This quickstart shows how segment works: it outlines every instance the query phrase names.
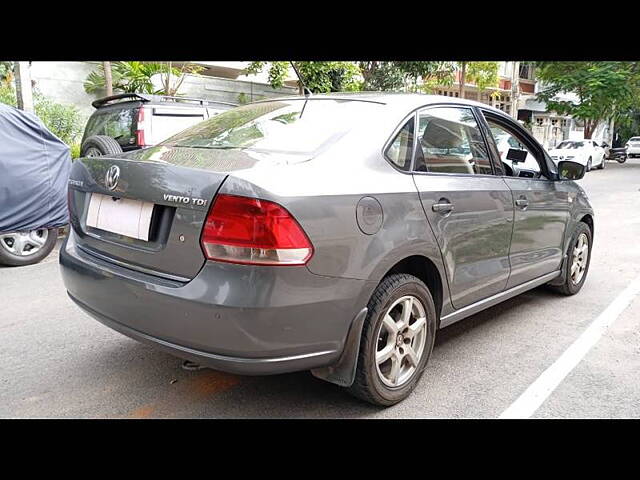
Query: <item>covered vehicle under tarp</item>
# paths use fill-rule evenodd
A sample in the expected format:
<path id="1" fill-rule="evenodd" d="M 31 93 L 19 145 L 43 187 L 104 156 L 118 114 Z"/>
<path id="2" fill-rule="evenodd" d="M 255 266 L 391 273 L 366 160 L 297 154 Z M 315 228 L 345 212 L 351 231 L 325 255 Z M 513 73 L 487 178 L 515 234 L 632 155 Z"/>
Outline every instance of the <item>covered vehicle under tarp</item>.
<path id="1" fill-rule="evenodd" d="M 59 227 L 68 223 L 67 195 L 67 186 L 71 165 L 70 150 L 68 146 L 47 129 L 41 121 L 34 115 L 0 103 L 0 233 Z"/>

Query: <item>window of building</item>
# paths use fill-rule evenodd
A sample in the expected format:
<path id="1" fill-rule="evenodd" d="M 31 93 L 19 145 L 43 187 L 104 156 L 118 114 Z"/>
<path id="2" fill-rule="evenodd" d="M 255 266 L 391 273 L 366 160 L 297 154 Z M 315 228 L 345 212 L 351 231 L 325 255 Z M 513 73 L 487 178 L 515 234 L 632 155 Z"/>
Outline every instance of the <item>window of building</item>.
<path id="1" fill-rule="evenodd" d="M 399 168 L 402 170 L 408 171 L 411 166 L 411 159 L 413 150 L 414 136 L 414 119 L 411 118 L 398 133 L 392 142 L 390 143 L 385 152 L 386 157 Z"/>
<path id="2" fill-rule="evenodd" d="M 532 70 L 531 65 L 521 63 L 519 67 L 519 78 L 526 79 L 531 79 L 532 77 Z"/>
<path id="3" fill-rule="evenodd" d="M 492 168 L 486 146 L 480 132 L 478 125 L 471 109 L 460 107 L 434 107 L 419 112 L 418 135 L 415 170 L 424 172 L 470 174 L 492 174 Z"/>

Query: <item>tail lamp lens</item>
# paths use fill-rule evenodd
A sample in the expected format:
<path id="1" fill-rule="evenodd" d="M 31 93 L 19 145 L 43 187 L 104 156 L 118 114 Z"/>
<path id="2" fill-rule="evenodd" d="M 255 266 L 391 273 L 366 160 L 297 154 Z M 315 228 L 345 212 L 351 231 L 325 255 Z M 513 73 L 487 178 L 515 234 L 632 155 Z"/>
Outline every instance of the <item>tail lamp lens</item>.
<path id="1" fill-rule="evenodd" d="M 304 265 L 313 255 L 313 247 L 306 234 L 292 215 L 283 207 L 274 202 L 239 196 L 222 194 L 217 196 L 205 222 L 201 239 L 202 248 L 208 259 L 234 263 L 270 265 Z"/>

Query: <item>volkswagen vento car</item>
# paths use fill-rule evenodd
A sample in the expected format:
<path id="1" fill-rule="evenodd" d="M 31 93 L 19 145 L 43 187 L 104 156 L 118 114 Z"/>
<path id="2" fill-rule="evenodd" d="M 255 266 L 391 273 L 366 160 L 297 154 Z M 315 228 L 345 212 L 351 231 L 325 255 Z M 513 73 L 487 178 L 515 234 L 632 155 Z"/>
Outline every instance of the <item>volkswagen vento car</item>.
<path id="1" fill-rule="evenodd" d="M 593 211 L 582 188 L 572 180 L 583 177 L 585 166 L 565 160 L 556 165 L 536 140 L 509 116 L 487 105 L 454 98 L 413 94 L 331 94 L 261 101 L 235 108 L 202 122 L 153 147 L 110 157 L 81 158 L 74 163 L 69 182 L 69 201 L 72 229 L 60 252 L 61 269 L 69 296 L 88 314 L 117 331 L 204 366 L 234 373 L 257 375 L 309 370 L 317 377 L 346 387 L 356 396 L 378 405 L 391 405 L 407 397 L 419 380 L 431 354 L 436 330 L 544 283 L 567 295 L 578 293 L 586 280 L 594 231 Z M 504 165 L 494 135 L 513 137 L 523 149 L 509 149 Z M 526 168 L 511 168 L 531 156 Z"/>

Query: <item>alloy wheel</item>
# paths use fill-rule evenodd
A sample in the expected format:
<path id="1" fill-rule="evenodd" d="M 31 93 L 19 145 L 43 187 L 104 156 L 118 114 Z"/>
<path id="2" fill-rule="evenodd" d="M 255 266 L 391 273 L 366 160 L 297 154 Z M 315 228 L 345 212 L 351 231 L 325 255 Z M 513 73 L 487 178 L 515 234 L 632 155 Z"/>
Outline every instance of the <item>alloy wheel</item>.
<path id="1" fill-rule="evenodd" d="M 588 238 L 585 233 L 581 233 L 577 241 L 573 251 L 573 259 L 570 272 L 572 282 L 577 285 L 582 279 L 585 273 L 587 267 L 589 248 Z"/>
<path id="2" fill-rule="evenodd" d="M 407 383 L 415 373 L 425 350 L 427 331 L 426 310 L 421 301 L 415 296 L 409 295 L 397 299 L 386 312 L 376 334 L 377 342 L 375 360 L 376 368 L 379 379 L 386 385 L 390 387 L 399 387 Z"/>
<path id="3" fill-rule="evenodd" d="M 86 152 L 84 156 L 87 157 L 98 157 L 103 156 L 103 155 L 101 151 L 94 147 L 89 147 Z"/>
<path id="4" fill-rule="evenodd" d="M 15 232 L 4 234 L 0 234 L 0 246 L 10 253 L 17 256 L 24 257 L 30 256 L 36 254 L 45 245 L 49 233 L 47 229 L 38 229 L 38 230 Z"/>

